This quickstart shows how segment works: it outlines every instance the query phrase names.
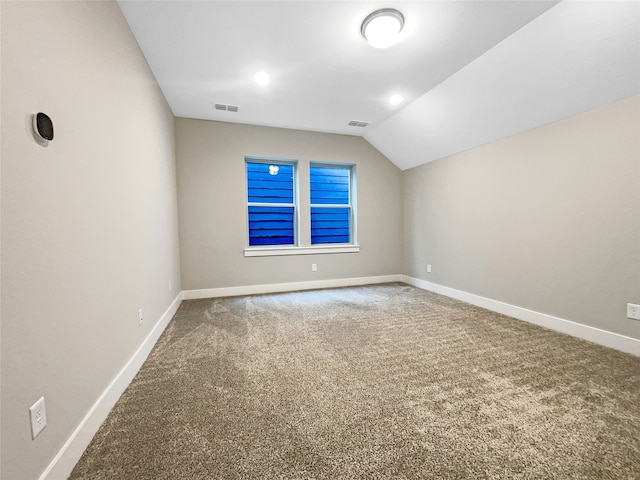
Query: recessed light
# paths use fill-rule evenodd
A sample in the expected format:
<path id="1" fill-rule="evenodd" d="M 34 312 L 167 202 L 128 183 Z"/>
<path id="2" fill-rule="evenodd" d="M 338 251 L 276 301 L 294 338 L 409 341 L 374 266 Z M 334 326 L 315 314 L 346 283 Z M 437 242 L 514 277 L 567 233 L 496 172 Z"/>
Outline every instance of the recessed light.
<path id="1" fill-rule="evenodd" d="M 361 33 L 373 48 L 387 48 L 396 42 L 404 25 L 404 18 L 401 12 L 395 9 L 385 8 L 372 13 L 365 18 L 361 26 Z"/>
<path id="2" fill-rule="evenodd" d="M 253 78 L 256 83 L 261 86 L 265 86 L 269 84 L 270 80 L 270 76 L 265 72 L 256 72 Z"/>
<path id="3" fill-rule="evenodd" d="M 397 105 L 401 103 L 404 99 L 402 95 L 398 94 L 393 94 L 389 99 L 390 104 L 393 105 Z"/>

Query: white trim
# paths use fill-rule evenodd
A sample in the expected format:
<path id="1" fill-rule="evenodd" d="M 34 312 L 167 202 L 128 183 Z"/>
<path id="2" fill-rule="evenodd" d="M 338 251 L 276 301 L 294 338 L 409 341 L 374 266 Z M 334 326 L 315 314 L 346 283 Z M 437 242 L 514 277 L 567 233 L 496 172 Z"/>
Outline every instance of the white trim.
<path id="1" fill-rule="evenodd" d="M 323 254 L 346 253 L 358 253 L 360 249 L 360 245 L 331 245 L 329 246 L 295 247 L 251 247 L 244 249 L 244 257 L 270 256 L 291 255 Z"/>
<path id="2" fill-rule="evenodd" d="M 317 289 L 342 287 L 402 281 L 400 274 L 392 275 L 325 280 L 298 282 L 246 286 L 228 287 L 183 291 L 183 300 L 196 299 L 249 295 L 258 294 L 284 292 Z"/>
<path id="3" fill-rule="evenodd" d="M 58 480 L 69 476 L 78 461 L 90 443 L 93 437 L 115 404 L 141 367 L 160 336 L 165 329 L 176 312 L 182 300 L 182 293 L 180 293 L 161 317 L 136 351 L 113 380 L 106 388 L 67 440 L 63 446 L 39 478 L 39 480 Z"/>
<path id="4" fill-rule="evenodd" d="M 513 305 L 448 287 L 401 274 L 401 281 L 419 288 L 447 296 L 499 313 L 562 333 L 640 357 L 640 340 L 615 333 L 535 311 Z"/>

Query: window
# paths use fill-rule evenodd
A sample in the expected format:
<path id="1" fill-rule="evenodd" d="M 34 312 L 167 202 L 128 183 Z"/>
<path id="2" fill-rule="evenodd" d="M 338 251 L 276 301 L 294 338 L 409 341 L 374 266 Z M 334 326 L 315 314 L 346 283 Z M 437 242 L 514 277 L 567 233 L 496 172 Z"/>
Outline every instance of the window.
<path id="1" fill-rule="evenodd" d="M 259 159 L 246 159 L 249 246 L 287 245 L 291 246 L 297 244 L 297 201 L 296 185 L 295 176 L 296 164 L 292 161 L 287 161 Z"/>
<path id="2" fill-rule="evenodd" d="M 356 165 L 313 162 L 299 167 L 298 161 L 255 157 L 245 157 L 247 196 L 247 214 L 248 244 L 244 250 L 245 257 L 284 255 L 298 255 L 344 253 L 357 253 L 361 249 L 357 243 L 356 220 Z M 299 192 L 299 172 L 308 183 L 304 187 L 305 197 L 300 203 Z M 309 196 L 305 193 L 308 185 Z M 305 168 L 301 173 L 298 168 Z M 300 229 L 300 221 L 304 222 Z"/>
<path id="3" fill-rule="evenodd" d="M 352 195 L 353 167 L 349 165 L 311 163 L 310 168 L 311 240 L 312 245 L 323 244 L 346 243 L 353 243 L 354 238 L 353 225 L 353 199 Z"/>

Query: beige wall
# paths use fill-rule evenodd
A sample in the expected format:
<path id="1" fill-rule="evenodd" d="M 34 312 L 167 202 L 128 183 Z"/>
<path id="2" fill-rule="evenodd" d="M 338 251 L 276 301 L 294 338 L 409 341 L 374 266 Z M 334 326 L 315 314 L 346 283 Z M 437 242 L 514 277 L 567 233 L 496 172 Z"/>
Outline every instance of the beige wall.
<path id="1" fill-rule="evenodd" d="M 410 276 L 628 336 L 640 339 L 640 322 L 626 319 L 626 302 L 640 303 L 640 98 L 635 97 L 403 172 L 404 188 L 405 254 L 403 271 Z M 427 263 L 432 265 L 432 273 L 427 273 Z"/>
<path id="2" fill-rule="evenodd" d="M 64 444 L 83 417 L 142 342 L 180 290 L 173 118 L 119 9 L 115 2 L 17 2 L 1 1 L 2 136 L 1 216 L 2 220 L 1 336 L 1 479 L 13 480 L 36 479 Z M 35 143 L 30 130 L 30 115 L 40 110 L 50 114 L 55 124 L 55 139 L 46 149 Z M 28 408 L 44 394 L 49 424 L 37 439 L 31 440 Z M 137 308 L 144 308 L 145 324 L 137 326 Z"/>
<path id="3" fill-rule="evenodd" d="M 178 165 L 178 181 L 182 277 L 184 290 L 347 278 L 400 273 L 401 265 L 401 171 L 361 138 L 356 137 L 178 118 L 176 122 L 176 154 Z M 307 167 L 309 162 L 314 160 L 357 164 L 358 240 L 362 250 L 358 253 L 264 257 L 244 257 L 243 250 L 247 244 L 245 156 L 297 159 L 300 166 L 300 198 L 301 216 L 308 215 Z M 311 272 L 311 263 L 317 263 L 318 272 Z"/>

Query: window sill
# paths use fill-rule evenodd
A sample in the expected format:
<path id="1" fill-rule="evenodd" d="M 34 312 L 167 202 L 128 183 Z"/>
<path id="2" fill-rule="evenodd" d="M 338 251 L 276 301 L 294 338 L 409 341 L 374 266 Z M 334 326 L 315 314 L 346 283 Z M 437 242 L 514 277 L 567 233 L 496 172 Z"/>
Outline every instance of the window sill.
<path id="1" fill-rule="evenodd" d="M 244 256 L 247 257 L 295 255 L 322 254 L 349 253 L 358 253 L 360 249 L 360 245 L 333 245 L 329 246 L 295 247 L 253 247 L 244 249 Z"/>

